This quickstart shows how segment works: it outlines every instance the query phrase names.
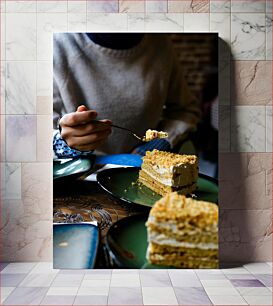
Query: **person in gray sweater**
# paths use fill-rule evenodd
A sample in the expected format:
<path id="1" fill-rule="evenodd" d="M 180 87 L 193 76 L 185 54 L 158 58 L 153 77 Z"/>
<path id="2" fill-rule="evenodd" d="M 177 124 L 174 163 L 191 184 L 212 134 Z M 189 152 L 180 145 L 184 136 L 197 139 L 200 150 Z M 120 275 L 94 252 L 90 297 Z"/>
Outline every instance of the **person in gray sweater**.
<path id="1" fill-rule="evenodd" d="M 144 156 L 146 150 L 158 149 L 169 150 L 182 140 L 189 130 L 194 130 L 201 114 L 198 102 L 191 92 L 185 80 L 182 70 L 174 52 L 169 36 L 164 34 L 131 34 L 121 33 L 111 34 L 89 33 L 59 33 L 54 35 L 54 42 L 53 119 L 54 132 L 53 143 L 53 149 L 57 157 L 74 156 L 89 154 L 94 151 L 99 154 L 137 153 Z M 110 127 L 111 123 L 133 130 L 136 134 L 143 135 L 147 129 L 154 129 L 166 131 L 169 135 L 168 139 L 155 140 L 149 143 L 143 144 L 126 132 Z M 95 119 L 100 120 L 105 124 L 97 124 L 91 121 Z"/>

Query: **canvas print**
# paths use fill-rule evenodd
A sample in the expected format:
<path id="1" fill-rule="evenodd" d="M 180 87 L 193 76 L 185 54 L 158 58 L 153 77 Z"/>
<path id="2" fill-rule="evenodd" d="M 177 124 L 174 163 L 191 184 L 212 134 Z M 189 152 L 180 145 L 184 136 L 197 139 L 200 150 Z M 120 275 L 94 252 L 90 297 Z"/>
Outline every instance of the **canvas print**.
<path id="1" fill-rule="evenodd" d="M 53 181 L 53 235 L 54 269 L 104 269 L 125 268 L 129 269 L 188 268 L 218 268 L 218 83 L 218 34 L 203 33 L 55 33 L 53 41 Z"/>

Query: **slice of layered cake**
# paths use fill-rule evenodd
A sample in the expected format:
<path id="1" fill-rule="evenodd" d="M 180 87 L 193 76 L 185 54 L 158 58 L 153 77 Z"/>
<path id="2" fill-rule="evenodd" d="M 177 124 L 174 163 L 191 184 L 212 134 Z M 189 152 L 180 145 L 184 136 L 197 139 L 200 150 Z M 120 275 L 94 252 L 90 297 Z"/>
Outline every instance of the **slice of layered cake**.
<path id="1" fill-rule="evenodd" d="M 198 176 L 198 158 L 194 155 L 183 155 L 155 150 L 151 151 L 147 151 L 145 156 L 143 157 L 143 161 L 139 175 L 139 181 L 146 186 L 160 195 L 164 195 L 173 191 L 177 191 L 181 194 L 188 194 L 192 192 L 196 189 L 196 184 Z"/>
<path id="2" fill-rule="evenodd" d="M 218 207 L 216 204 L 202 201 L 198 201 L 173 192 L 167 195 L 155 203 L 150 212 L 148 220 L 146 224 L 148 232 L 148 243 L 147 258 L 150 263 L 167 266 L 172 266 L 178 268 L 218 268 Z"/>

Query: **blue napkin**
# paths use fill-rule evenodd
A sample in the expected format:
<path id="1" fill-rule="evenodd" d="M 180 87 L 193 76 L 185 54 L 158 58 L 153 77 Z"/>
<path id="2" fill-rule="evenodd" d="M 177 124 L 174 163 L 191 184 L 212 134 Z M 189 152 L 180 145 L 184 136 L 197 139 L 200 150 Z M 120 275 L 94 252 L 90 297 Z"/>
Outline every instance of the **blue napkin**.
<path id="1" fill-rule="evenodd" d="M 112 164 L 125 166 L 129 166 L 140 167 L 142 163 L 142 157 L 138 155 L 134 154 L 113 154 L 115 155 L 97 156 L 95 162 L 97 164 Z"/>

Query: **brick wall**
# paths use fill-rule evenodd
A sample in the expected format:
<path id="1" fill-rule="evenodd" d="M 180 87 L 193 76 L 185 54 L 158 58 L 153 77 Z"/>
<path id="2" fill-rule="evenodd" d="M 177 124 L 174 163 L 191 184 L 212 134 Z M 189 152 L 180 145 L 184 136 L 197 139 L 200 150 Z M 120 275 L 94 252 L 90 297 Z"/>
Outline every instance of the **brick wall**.
<path id="1" fill-rule="evenodd" d="M 187 81 L 196 96 L 203 101 L 205 100 L 209 100 L 211 96 L 215 96 L 218 92 L 218 47 L 217 43 L 219 35 L 211 33 L 198 34 L 182 33 L 184 34 L 172 34 L 171 38 L 174 44 L 180 62 L 183 67 Z"/>

